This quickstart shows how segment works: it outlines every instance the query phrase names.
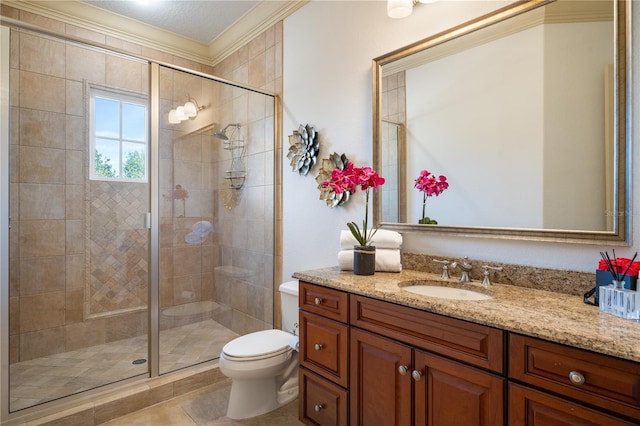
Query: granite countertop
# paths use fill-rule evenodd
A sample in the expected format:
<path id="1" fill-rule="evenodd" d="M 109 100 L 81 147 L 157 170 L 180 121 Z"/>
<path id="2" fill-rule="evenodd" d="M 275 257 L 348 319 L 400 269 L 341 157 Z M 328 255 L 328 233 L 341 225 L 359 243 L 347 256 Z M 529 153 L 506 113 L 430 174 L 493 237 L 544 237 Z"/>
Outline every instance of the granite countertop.
<path id="1" fill-rule="evenodd" d="M 600 312 L 598 307 L 584 304 L 581 296 L 495 283 L 489 287 L 482 286 L 477 282 L 460 285 L 455 278 L 447 281 L 432 273 L 407 270 L 397 273 L 376 272 L 374 276 L 357 276 L 351 271 L 342 271 L 337 267 L 331 267 L 293 273 L 294 278 L 311 283 L 431 312 L 567 345 L 633 361 L 640 362 L 640 323 Z M 421 296 L 401 290 L 398 284 L 407 281 L 425 279 L 437 281 L 491 295 L 492 299 L 471 301 L 454 300 Z"/>

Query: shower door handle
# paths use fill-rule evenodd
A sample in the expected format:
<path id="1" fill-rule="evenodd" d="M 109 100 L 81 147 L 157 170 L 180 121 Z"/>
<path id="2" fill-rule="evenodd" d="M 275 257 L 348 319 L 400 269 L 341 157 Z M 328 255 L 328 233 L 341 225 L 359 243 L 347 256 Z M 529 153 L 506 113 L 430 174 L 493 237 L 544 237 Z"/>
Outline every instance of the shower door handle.
<path id="1" fill-rule="evenodd" d="M 147 229 L 151 229 L 151 214 L 150 212 L 146 212 L 145 215 L 145 228 Z"/>

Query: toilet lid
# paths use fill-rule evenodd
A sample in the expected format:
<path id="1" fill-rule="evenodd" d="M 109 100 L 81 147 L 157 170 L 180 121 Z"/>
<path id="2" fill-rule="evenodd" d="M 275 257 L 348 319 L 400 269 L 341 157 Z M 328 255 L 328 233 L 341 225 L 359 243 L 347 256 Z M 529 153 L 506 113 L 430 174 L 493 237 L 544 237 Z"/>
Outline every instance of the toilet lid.
<path id="1" fill-rule="evenodd" d="M 222 350 L 226 354 L 235 358 L 254 358 L 257 356 L 274 356 L 287 351 L 291 349 L 289 345 L 292 335 L 282 330 L 265 330 L 238 337 L 225 345 Z"/>

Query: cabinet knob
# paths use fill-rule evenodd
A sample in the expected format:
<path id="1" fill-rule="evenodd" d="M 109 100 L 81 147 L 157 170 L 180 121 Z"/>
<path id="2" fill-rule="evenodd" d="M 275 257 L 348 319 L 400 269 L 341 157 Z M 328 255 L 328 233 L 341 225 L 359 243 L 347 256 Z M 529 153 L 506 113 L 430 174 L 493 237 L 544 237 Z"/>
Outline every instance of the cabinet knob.
<path id="1" fill-rule="evenodd" d="M 585 378 L 583 374 L 579 372 L 575 371 L 571 371 L 569 374 L 569 378 L 572 383 L 576 385 L 581 385 L 585 383 Z"/>
<path id="2" fill-rule="evenodd" d="M 317 305 L 321 305 L 323 303 L 323 299 L 317 297 L 314 299 L 314 303 Z"/>
<path id="3" fill-rule="evenodd" d="M 418 370 L 414 370 L 411 374 L 412 378 L 416 381 L 417 381 L 421 380 L 422 376 L 422 372 Z"/>
<path id="4" fill-rule="evenodd" d="M 323 348 L 323 344 L 319 343 L 317 343 L 314 345 L 314 349 L 317 351 L 319 351 Z"/>
<path id="5" fill-rule="evenodd" d="M 317 412 L 319 412 L 324 408 L 324 404 L 317 404 L 314 406 L 314 410 Z"/>
<path id="6" fill-rule="evenodd" d="M 398 370 L 399 374 L 404 376 L 408 371 L 408 367 L 403 365 L 402 365 L 398 367 Z"/>

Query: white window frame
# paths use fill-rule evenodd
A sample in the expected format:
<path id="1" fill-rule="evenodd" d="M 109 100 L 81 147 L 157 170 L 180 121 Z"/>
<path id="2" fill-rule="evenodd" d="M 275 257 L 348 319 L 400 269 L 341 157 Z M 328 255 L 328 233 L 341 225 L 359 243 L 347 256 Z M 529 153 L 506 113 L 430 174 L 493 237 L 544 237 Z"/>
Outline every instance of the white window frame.
<path id="1" fill-rule="evenodd" d="M 149 112 L 148 99 L 145 95 L 108 88 L 89 85 L 89 143 L 90 147 L 89 164 L 89 179 L 99 181 L 115 181 L 124 182 L 147 183 L 149 174 L 149 140 L 148 117 Z M 95 121 L 96 121 L 95 101 L 96 97 L 115 101 L 120 103 L 120 133 L 118 138 L 99 137 L 102 139 L 112 139 L 119 142 L 119 170 L 117 170 L 119 177 L 108 177 L 96 175 L 95 171 L 96 135 Z M 145 110 L 144 129 L 144 142 L 137 140 L 129 140 L 122 137 L 122 103 L 126 103 L 143 106 Z M 122 176 L 122 170 L 124 166 L 123 160 L 123 142 L 129 142 L 144 145 L 145 169 L 143 178 L 129 178 Z"/>

